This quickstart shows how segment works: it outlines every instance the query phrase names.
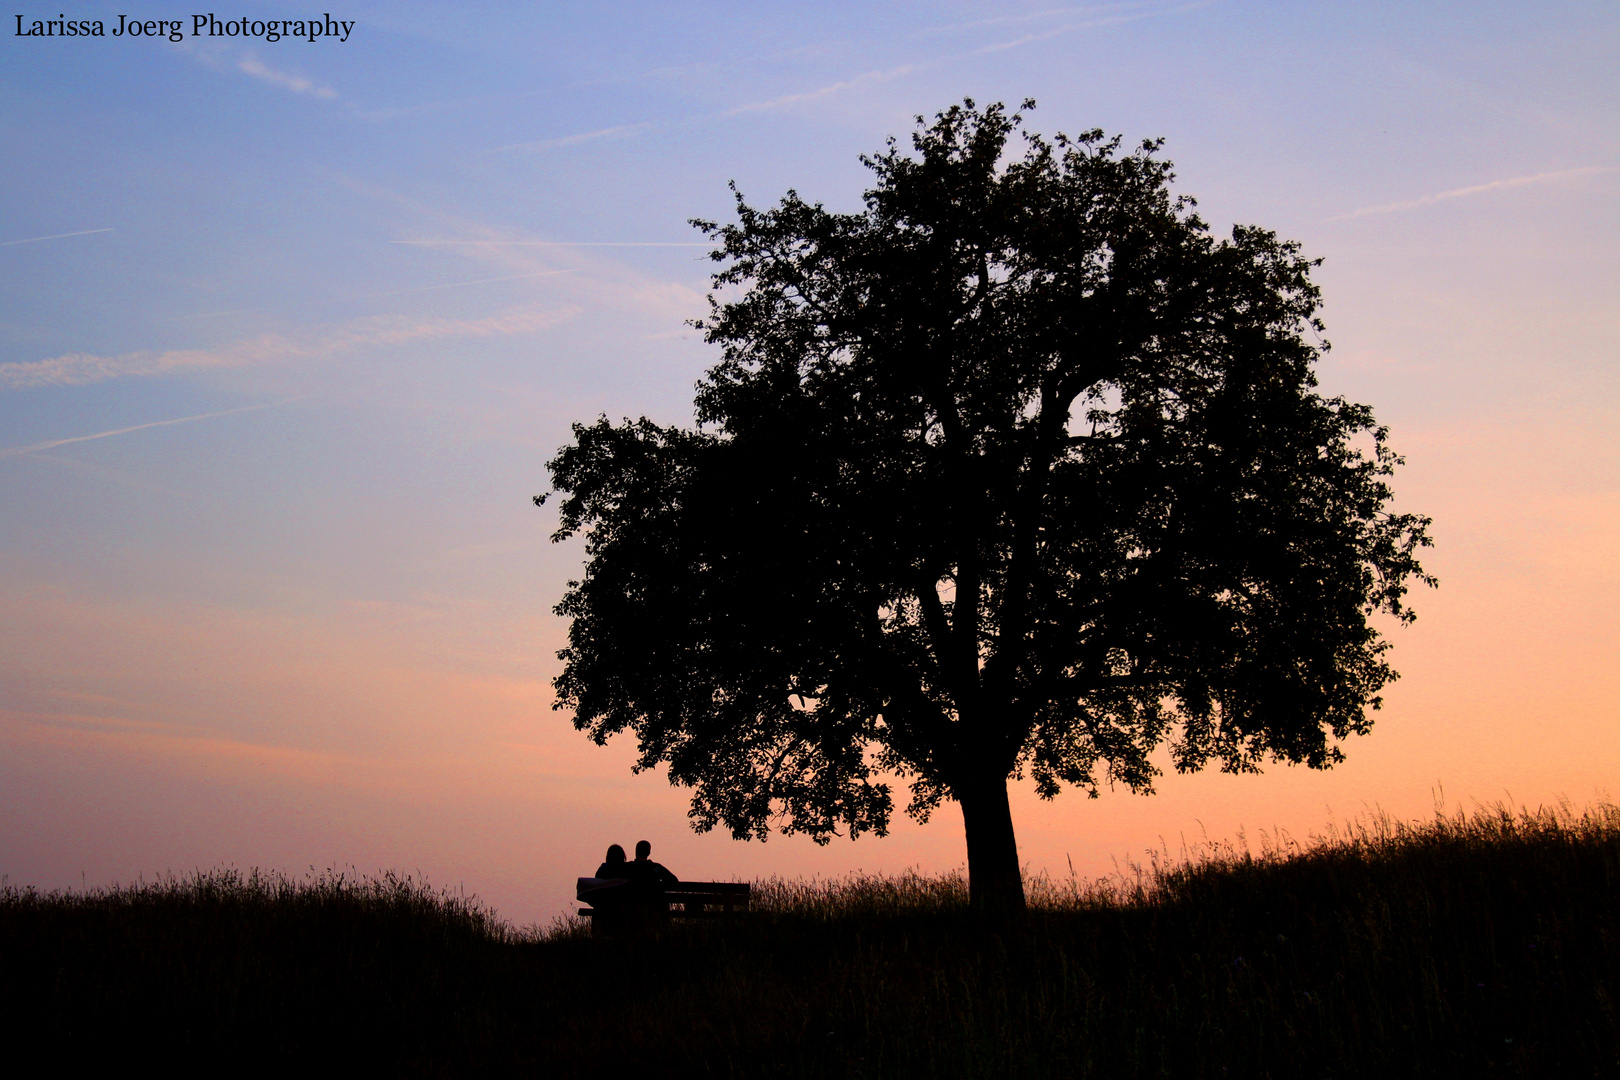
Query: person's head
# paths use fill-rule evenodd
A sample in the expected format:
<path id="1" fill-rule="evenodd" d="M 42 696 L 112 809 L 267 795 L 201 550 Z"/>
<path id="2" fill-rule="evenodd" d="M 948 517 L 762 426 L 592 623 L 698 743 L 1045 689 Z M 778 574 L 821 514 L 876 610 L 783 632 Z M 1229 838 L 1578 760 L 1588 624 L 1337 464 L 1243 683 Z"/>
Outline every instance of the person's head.
<path id="1" fill-rule="evenodd" d="M 651 846 L 649 841 L 645 840 L 640 840 L 635 847 L 635 856 L 638 861 L 647 860 L 650 856 Z"/>
<path id="2" fill-rule="evenodd" d="M 613 844 L 607 849 L 606 860 L 609 863 L 624 863 L 626 860 L 626 854 L 621 845 Z"/>

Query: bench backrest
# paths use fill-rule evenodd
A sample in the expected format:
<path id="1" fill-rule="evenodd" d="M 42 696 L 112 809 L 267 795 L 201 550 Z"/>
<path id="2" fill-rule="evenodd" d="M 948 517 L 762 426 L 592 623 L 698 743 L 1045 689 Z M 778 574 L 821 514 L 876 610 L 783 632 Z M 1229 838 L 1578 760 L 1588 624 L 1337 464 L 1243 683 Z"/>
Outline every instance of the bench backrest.
<path id="1" fill-rule="evenodd" d="M 684 881 L 664 887 L 663 898 L 674 910 L 672 914 L 700 915 L 717 909 L 721 912 L 745 911 L 749 908 L 751 885 L 741 882 L 703 882 Z M 628 883 L 619 879 L 578 878 L 576 897 L 581 903 L 592 903 L 594 895 L 612 891 Z M 589 915 L 594 913 L 583 909 L 580 914 Z"/>
<path id="2" fill-rule="evenodd" d="M 666 887 L 664 893 L 666 900 L 672 904 L 680 904 L 686 913 L 718 906 L 724 911 L 747 910 L 749 906 L 751 887 L 748 883 L 730 882 L 681 882 Z"/>

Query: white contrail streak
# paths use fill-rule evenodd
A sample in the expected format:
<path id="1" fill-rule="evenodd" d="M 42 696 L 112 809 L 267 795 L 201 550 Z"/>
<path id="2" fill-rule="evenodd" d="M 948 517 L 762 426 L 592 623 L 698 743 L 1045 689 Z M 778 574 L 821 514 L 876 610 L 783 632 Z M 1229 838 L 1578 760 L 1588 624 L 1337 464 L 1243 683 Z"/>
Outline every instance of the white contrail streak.
<path id="1" fill-rule="evenodd" d="M 152 428 L 172 425 L 259 410 L 302 400 L 310 395 L 296 397 L 244 407 L 146 423 L 93 434 L 46 441 L 22 447 L 0 448 L 0 458 L 22 455 L 52 449 L 64 445 L 106 438 Z"/>
<path id="2" fill-rule="evenodd" d="M 873 70 L 809 91 L 781 96 L 772 100 L 743 104 L 727 110 L 721 115 L 728 117 L 778 108 L 784 106 L 826 97 L 856 86 L 878 82 L 883 82 L 933 66 L 932 64 L 920 65 L 913 64 L 886 70 Z"/>
<path id="3" fill-rule="evenodd" d="M 576 242 L 544 241 L 492 241 L 470 240 L 398 240 L 390 242 L 397 244 L 418 245 L 481 246 L 589 247 L 710 247 L 710 243 L 702 242 Z"/>
<path id="4" fill-rule="evenodd" d="M 916 32 L 916 36 L 941 34 L 1002 24 L 1028 22 L 1065 15 L 1096 15 L 1131 9 L 1142 5 L 1128 3 L 1080 7 L 1065 7 L 1012 15 L 998 16 L 922 29 Z"/>
<path id="5" fill-rule="evenodd" d="M 649 127 L 648 123 L 627 124 L 561 137 L 506 145 L 496 148 L 489 152 L 496 153 L 513 150 L 539 150 L 566 147 L 600 139 L 608 139 L 633 134 Z"/>
<path id="6" fill-rule="evenodd" d="M 286 305 L 272 305 L 241 309 L 234 309 L 157 319 L 153 322 L 167 322 L 209 318 L 286 308 L 315 307 L 406 294 L 562 275 L 579 272 L 580 267 L 558 270 L 478 280 L 455 282 L 332 298 Z"/>
<path id="7" fill-rule="evenodd" d="M 87 230 L 0 242 L 0 246 L 10 246 L 30 243 L 53 239 L 81 236 L 116 231 L 112 228 L 104 228 L 100 229 Z"/>
<path id="8" fill-rule="evenodd" d="M 1453 199 L 1495 191 L 1551 182 L 1566 178 L 1604 174 L 1620 171 L 1620 167 L 1588 166 L 1505 179 L 1444 191 L 1412 200 L 1358 209 L 1330 220 L 1348 220 L 1362 217 L 1406 211 Z"/>

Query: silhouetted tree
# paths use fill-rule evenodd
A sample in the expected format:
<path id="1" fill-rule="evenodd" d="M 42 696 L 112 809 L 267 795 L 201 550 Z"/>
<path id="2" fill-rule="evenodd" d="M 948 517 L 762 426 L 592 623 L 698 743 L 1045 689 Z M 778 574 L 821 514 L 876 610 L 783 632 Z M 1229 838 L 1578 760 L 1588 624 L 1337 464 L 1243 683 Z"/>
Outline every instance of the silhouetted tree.
<path id="1" fill-rule="evenodd" d="M 1098 131 L 1050 140 L 1024 133 L 1022 157 L 1007 152 L 1022 115 L 968 101 L 918 125 L 910 155 L 891 139 L 861 213 L 835 214 L 792 193 L 766 211 L 737 198 L 737 224 L 692 223 L 717 241 L 711 315 L 697 324 L 723 356 L 696 389 L 696 430 L 638 422 L 582 424 L 548 467 L 563 500 L 558 540 L 584 532 L 589 564 L 556 609 L 571 621 L 556 700 L 597 743 L 628 728 L 640 739 L 639 770 L 667 762 L 671 782 L 692 787 L 694 827 L 764 838 L 773 826 L 815 837 L 886 830 L 892 803 L 882 773 L 905 778 L 917 818 L 953 798 L 964 815 L 973 902 L 1015 908 L 1024 902 L 1006 782 L 1027 773 L 1045 798 L 1068 782 L 1095 795 L 1104 780 L 1150 792 L 1161 743 L 1177 770 L 1253 771 L 1267 758 L 1324 768 L 1342 759 L 1338 741 L 1366 731 L 1391 671 L 1373 614 L 1413 618 L 1402 597 L 1418 566 L 1429 519 L 1387 511 L 1395 457 L 1368 407 L 1315 394 L 1319 292 L 1297 245 L 1247 225 L 1216 241 L 1149 142 L 1126 154 Z"/>

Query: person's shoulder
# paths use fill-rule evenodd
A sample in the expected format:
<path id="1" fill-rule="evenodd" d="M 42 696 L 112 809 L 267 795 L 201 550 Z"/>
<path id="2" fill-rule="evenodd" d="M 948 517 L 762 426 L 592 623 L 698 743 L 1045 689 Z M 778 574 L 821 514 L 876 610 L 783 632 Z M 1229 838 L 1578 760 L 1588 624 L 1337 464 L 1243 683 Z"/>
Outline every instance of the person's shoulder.
<path id="1" fill-rule="evenodd" d="M 666 883 L 677 882 L 678 878 L 661 864 L 650 860 L 638 860 L 631 864 L 631 872 L 637 880 L 652 881 Z"/>

